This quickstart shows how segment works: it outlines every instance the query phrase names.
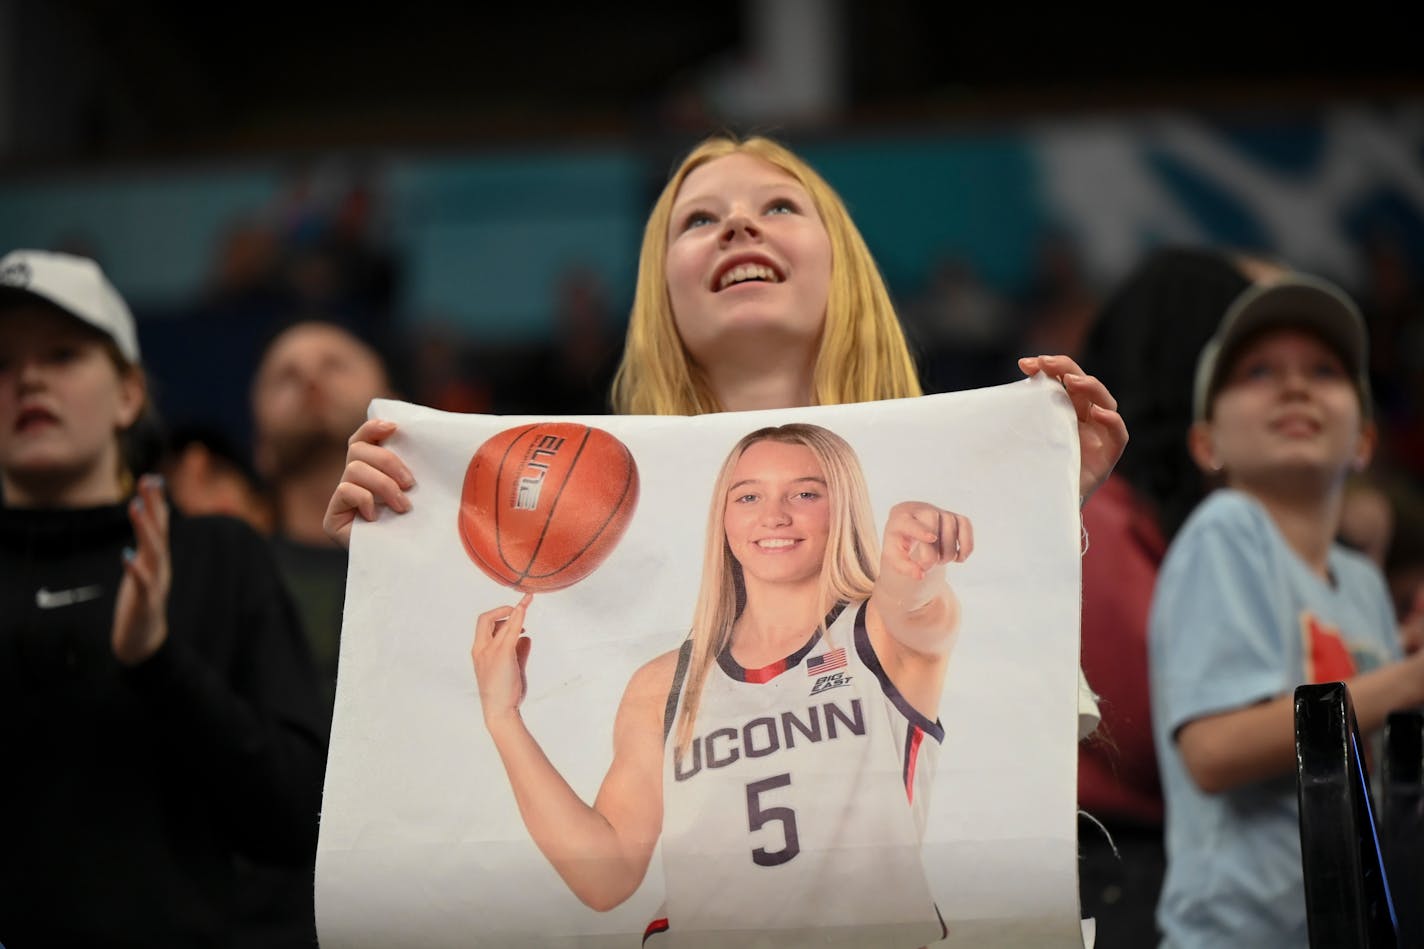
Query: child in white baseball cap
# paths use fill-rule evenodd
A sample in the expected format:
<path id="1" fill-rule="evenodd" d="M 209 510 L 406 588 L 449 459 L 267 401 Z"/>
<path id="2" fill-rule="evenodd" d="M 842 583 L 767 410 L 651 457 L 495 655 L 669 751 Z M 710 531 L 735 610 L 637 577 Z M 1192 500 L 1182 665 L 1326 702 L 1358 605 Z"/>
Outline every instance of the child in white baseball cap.
<path id="1" fill-rule="evenodd" d="M 1169 547 L 1152 600 L 1149 640 L 1154 732 L 1166 804 L 1168 868 L 1157 916 L 1166 947 L 1307 945 L 1308 940 L 1294 767 L 1293 691 L 1302 683 L 1346 681 L 1363 731 L 1380 729 L 1389 711 L 1424 702 L 1424 651 L 1402 661 L 1397 622 L 1383 578 L 1372 562 L 1335 541 L 1347 475 L 1368 465 L 1375 442 L 1366 365 L 1367 335 L 1359 310 L 1342 289 L 1314 276 L 1290 274 L 1244 291 L 1231 305 L 1198 359 L 1189 445 L 1196 464 L 1220 485 L 1195 510 Z"/>

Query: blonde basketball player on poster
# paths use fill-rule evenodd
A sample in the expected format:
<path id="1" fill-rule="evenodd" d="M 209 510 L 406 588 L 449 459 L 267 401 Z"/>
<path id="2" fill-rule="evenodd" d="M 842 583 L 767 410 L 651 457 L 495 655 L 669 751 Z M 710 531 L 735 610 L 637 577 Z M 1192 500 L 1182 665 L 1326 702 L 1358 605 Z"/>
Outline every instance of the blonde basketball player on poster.
<path id="1" fill-rule="evenodd" d="M 522 632 L 532 595 L 479 616 L 472 653 L 485 722 L 504 765 L 522 817 L 536 845 L 576 896 L 595 910 L 613 909 L 639 889 L 660 838 L 665 874 L 664 914 L 649 925 L 644 940 L 664 945 L 922 945 L 946 935 L 920 863 L 920 846 L 941 726 L 936 714 L 959 619 L 958 600 L 945 578 L 945 563 L 964 561 L 974 545 L 967 517 L 913 500 L 892 507 L 879 550 L 863 473 L 853 449 L 838 435 L 816 425 L 793 424 L 751 432 L 734 447 L 719 472 L 711 506 L 702 581 L 691 634 L 682 647 L 653 659 L 633 674 L 616 716 L 613 761 L 592 806 L 581 800 L 542 751 L 519 715 L 531 642 Z"/>

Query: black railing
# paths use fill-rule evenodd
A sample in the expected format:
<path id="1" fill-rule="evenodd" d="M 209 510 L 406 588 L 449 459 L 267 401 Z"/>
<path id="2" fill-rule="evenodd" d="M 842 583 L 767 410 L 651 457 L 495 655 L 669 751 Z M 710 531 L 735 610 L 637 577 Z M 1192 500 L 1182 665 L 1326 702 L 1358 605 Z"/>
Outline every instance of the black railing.
<path id="1" fill-rule="evenodd" d="M 1424 709 L 1391 713 L 1386 724 L 1386 748 L 1382 772 L 1383 802 L 1381 809 L 1381 830 L 1385 869 L 1395 900 L 1400 946 L 1424 948 Z"/>
<path id="2" fill-rule="evenodd" d="M 1351 699 L 1344 682 L 1299 686 L 1294 693 L 1295 729 L 1301 841 L 1310 946 L 1314 949 L 1396 949 L 1412 945 L 1401 941 L 1371 798 L 1369 773 Z"/>

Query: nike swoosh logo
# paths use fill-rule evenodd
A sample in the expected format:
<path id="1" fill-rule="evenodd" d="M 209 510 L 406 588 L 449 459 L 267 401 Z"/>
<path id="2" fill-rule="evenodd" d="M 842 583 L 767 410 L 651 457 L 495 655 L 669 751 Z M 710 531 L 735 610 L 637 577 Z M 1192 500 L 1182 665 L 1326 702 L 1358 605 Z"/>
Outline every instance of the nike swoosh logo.
<path id="1" fill-rule="evenodd" d="M 102 595 L 102 588 L 99 584 L 65 590 L 51 591 L 42 587 L 37 590 L 35 596 L 37 606 L 41 609 L 51 609 L 63 607 L 96 599 Z"/>

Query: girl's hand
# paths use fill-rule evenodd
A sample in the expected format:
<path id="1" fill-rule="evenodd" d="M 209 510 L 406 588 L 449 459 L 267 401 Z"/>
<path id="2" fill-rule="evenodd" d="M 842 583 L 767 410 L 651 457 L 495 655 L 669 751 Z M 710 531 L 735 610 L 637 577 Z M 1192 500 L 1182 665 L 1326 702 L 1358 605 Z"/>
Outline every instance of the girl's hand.
<path id="1" fill-rule="evenodd" d="M 533 593 L 524 595 L 514 607 L 500 606 L 478 616 L 471 655 L 486 724 L 500 718 L 515 715 L 527 691 L 526 665 L 531 645 L 531 639 L 523 634 L 523 624 Z"/>
<path id="2" fill-rule="evenodd" d="M 123 665 L 133 666 L 151 657 L 165 643 L 168 633 L 166 610 L 171 581 L 171 564 L 169 542 L 169 510 L 163 494 L 161 477 L 149 473 L 139 479 L 137 492 L 129 503 L 128 513 L 136 538 L 137 548 L 124 551 L 124 572 L 116 602 L 111 642 L 115 655 Z"/>
<path id="3" fill-rule="evenodd" d="M 907 501 L 893 506 L 887 520 L 881 561 L 881 577 L 893 572 L 915 581 L 923 580 L 931 569 L 941 564 L 963 562 L 973 550 L 972 524 L 966 516 L 942 509 L 925 502 Z"/>
<path id="4" fill-rule="evenodd" d="M 395 423 L 379 419 L 370 419 L 359 427 L 348 442 L 347 463 L 340 482 L 334 491 L 323 519 L 323 527 L 328 536 L 344 548 L 349 548 L 351 527 L 358 514 L 367 521 L 374 521 L 377 515 L 377 505 L 382 504 L 399 513 L 407 513 L 412 507 L 406 492 L 415 486 L 414 477 L 399 457 L 380 444 L 397 431 Z"/>
<path id="5" fill-rule="evenodd" d="M 1023 357 L 1019 361 L 1020 369 L 1029 376 L 1041 371 L 1063 384 L 1077 415 L 1080 444 L 1080 504 L 1084 502 L 1108 477 L 1127 444 L 1128 434 L 1124 421 L 1117 411 L 1117 401 L 1096 377 L 1086 375 L 1074 360 L 1065 355 Z"/>

